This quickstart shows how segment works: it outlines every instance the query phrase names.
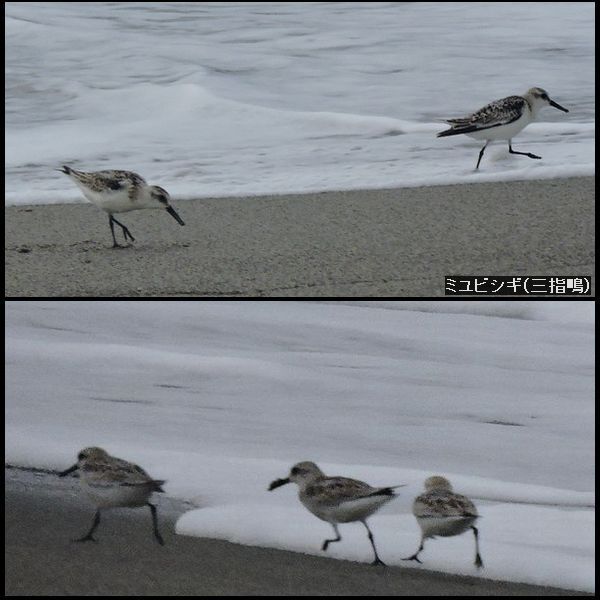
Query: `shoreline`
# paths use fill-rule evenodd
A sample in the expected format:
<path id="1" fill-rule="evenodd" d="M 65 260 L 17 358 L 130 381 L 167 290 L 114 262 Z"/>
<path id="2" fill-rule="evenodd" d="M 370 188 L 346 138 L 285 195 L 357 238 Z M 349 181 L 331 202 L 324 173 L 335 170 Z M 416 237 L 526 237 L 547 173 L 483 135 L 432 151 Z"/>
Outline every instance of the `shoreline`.
<path id="1" fill-rule="evenodd" d="M 172 203 L 187 224 L 182 228 L 164 211 L 136 211 L 119 216 L 137 238 L 133 247 L 112 250 L 107 215 L 91 204 L 16 205 L 5 208 L 5 295 L 12 297 L 90 297 L 194 296 L 199 297 L 420 297 L 443 296 L 443 275 L 594 275 L 594 177 L 477 183 L 375 190 L 181 200 Z"/>
<path id="2" fill-rule="evenodd" d="M 166 541 L 165 547 L 153 542 L 149 515 L 143 509 L 108 510 L 97 532 L 98 543 L 77 544 L 70 541 L 89 527 L 94 509 L 86 502 L 75 478 L 60 479 L 51 474 L 5 469 L 5 594 L 10 595 L 370 595 L 442 596 L 457 595 L 593 595 L 582 592 L 471 577 L 450 575 L 433 571 L 398 567 L 374 568 L 370 565 L 261 547 L 244 546 L 220 540 L 182 536 L 173 534 L 175 520 L 183 511 L 181 505 L 171 499 L 155 495 L 161 532 Z"/>
<path id="3" fill-rule="evenodd" d="M 478 181 L 468 181 L 460 180 L 444 182 L 405 184 L 401 186 L 390 186 L 337 189 L 323 189 L 274 192 L 254 192 L 243 195 L 233 193 L 199 196 L 199 197 L 189 194 L 170 198 L 175 203 L 181 201 L 185 202 L 199 200 L 223 200 L 244 198 L 250 200 L 254 198 L 284 198 L 290 196 L 309 196 L 318 194 L 390 192 L 405 189 L 425 189 L 429 188 L 476 185 L 481 183 L 486 184 L 524 183 L 530 181 L 538 182 L 575 179 L 595 178 L 595 170 L 582 169 L 580 173 L 574 172 L 567 175 L 551 175 L 538 177 L 534 179 L 527 178 L 519 179 L 508 178 L 504 179 L 485 179 L 484 172 L 479 172 L 479 176 L 483 178 Z M 81 194 L 68 200 L 34 203 L 5 204 L 5 208 L 32 208 L 44 206 L 64 206 L 90 203 Z"/>

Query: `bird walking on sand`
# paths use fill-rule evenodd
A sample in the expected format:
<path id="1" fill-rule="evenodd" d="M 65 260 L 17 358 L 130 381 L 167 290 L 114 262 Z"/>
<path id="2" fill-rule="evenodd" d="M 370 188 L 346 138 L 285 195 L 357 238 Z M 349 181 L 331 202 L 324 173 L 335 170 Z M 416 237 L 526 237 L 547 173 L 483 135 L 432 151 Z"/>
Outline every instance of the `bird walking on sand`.
<path id="1" fill-rule="evenodd" d="M 451 483 L 445 478 L 440 476 L 431 476 L 425 482 L 425 493 L 417 496 L 413 504 L 413 511 L 422 532 L 420 545 L 416 553 L 402 560 L 414 560 L 421 563 L 418 556 L 423 549 L 425 539 L 438 536 L 449 537 L 461 534 L 469 529 L 474 531 L 476 553 L 474 565 L 478 568 L 484 567 L 479 551 L 478 536 L 478 529 L 473 525 L 479 516 L 476 508 L 471 500 L 465 496 L 453 492 Z"/>
<path id="2" fill-rule="evenodd" d="M 59 171 L 69 176 L 77 185 L 88 200 L 108 213 L 110 226 L 113 239 L 113 248 L 120 247 L 115 238 L 114 227 L 115 222 L 121 228 L 126 242 L 135 240 L 128 228 L 115 218 L 113 214 L 142 209 L 165 209 L 182 227 L 185 223 L 169 203 L 170 197 L 167 191 L 158 186 L 151 186 L 139 175 L 130 171 L 114 170 L 108 170 L 92 172 L 85 172 L 76 170 L 64 165 Z"/>
<path id="3" fill-rule="evenodd" d="M 97 508 L 92 526 L 86 535 L 76 540 L 77 542 L 98 541 L 92 536 L 100 522 L 101 509 L 105 509 L 117 507 L 134 507 L 149 506 L 152 516 L 154 536 L 160 545 L 164 545 L 164 541 L 158 529 L 156 507 L 148 501 L 153 492 L 164 492 L 162 485 L 166 482 L 151 478 L 142 468 L 135 464 L 112 456 L 100 447 L 89 447 L 79 451 L 77 464 L 58 474 L 63 477 L 74 471 L 79 469 L 81 485 Z"/>
<path id="4" fill-rule="evenodd" d="M 341 538 L 337 525 L 341 523 L 361 521 L 367 530 L 369 539 L 373 549 L 375 558 L 373 565 L 385 565 L 378 555 L 374 541 L 373 535 L 367 524 L 366 519 L 384 505 L 396 496 L 394 489 L 402 485 L 389 487 L 375 488 L 361 481 L 344 477 L 327 477 L 314 462 L 301 462 L 293 466 L 287 478 L 274 480 L 267 489 L 271 491 L 283 485 L 293 482 L 299 486 L 299 498 L 302 504 L 318 518 L 331 524 L 336 535 L 335 539 L 326 539 L 322 545 L 322 550 L 326 551 L 330 543 L 339 542 Z"/>
<path id="5" fill-rule="evenodd" d="M 438 133 L 436 137 L 443 137 L 464 134 L 478 140 L 487 140 L 480 152 L 476 167 L 478 169 L 485 150 L 489 143 L 496 140 L 508 140 L 509 148 L 509 153 L 524 155 L 534 159 L 541 159 L 541 157 L 532 153 L 513 151 L 512 146 L 512 138 L 531 122 L 535 119 L 540 109 L 544 106 L 549 105 L 564 112 L 570 112 L 565 108 L 551 100 L 547 92 L 539 87 L 533 87 L 522 96 L 514 95 L 492 102 L 470 115 L 463 118 L 447 119 L 446 122 L 451 125 L 450 129 Z"/>

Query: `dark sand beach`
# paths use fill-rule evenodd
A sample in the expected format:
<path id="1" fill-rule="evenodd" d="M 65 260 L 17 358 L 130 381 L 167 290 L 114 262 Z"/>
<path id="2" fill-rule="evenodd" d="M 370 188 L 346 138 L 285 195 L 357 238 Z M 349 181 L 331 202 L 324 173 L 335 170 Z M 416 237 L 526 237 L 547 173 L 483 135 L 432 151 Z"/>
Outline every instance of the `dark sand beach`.
<path id="1" fill-rule="evenodd" d="M 364 564 L 265 548 L 243 546 L 217 540 L 187 537 L 174 534 L 174 521 L 183 511 L 181 505 L 167 497 L 157 498 L 160 526 L 167 545 L 159 546 L 152 538 L 149 512 L 145 509 L 114 510 L 107 512 L 97 532 L 98 543 L 76 543 L 69 540 L 84 534 L 91 524 L 93 510 L 85 500 L 74 478 L 61 479 L 51 474 L 34 474 L 8 469 L 5 474 L 5 594 L 10 595 L 189 595 L 203 596 L 244 595 L 296 595 L 398 596 L 505 595 L 579 595 L 571 591 L 477 578 L 452 576 L 423 569 L 406 569 L 397 567 L 377 568 Z"/>
<path id="2" fill-rule="evenodd" d="M 107 215 L 91 204 L 73 204 L 7 207 L 5 215 L 5 291 L 7 296 L 131 296 L 166 296 L 415 297 L 444 295 L 444 275 L 594 275 L 594 177 L 533 181 L 519 181 L 431 187 L 316 193 L 298 195 L 207 199 L 172 202 L 187 225 L 182 228 L 164 211 L 136 211 L 119 216 L 137 239 L 130 248 L 113 249 Z"/>

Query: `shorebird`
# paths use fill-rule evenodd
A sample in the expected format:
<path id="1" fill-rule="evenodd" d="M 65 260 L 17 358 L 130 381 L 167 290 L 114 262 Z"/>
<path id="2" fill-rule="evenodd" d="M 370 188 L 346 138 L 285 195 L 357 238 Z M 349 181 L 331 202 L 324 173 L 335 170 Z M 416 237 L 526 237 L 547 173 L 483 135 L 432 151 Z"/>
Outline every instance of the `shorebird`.
<path id="1" fill-rule="evenodd" d="M 436 137 L 442 137 L 463 134 L 478 140 L 487 140 L 480 152 L 476 167 L 477 170 L 486 148 L 491 141 L 500 140 L 508 140 L 509 148 L 509 153 L 524 155 L 534 159 L 541 159 L 541 157 L 532 153 L 513 151 L 512 146 L 512 138 L 537 117 L 538 112 L 543 106 L 548 105 L 565 112 L 569 111 L 551 99 L 546 91 L 538 87 L 533 87 L 522 96 L 514 95 L 492 102 L 467 117 L 445 120 L 451 125 L 450 129 L 438 133 Z"/>
<path id="2" fill-rule="evenodd" d="M 81 485 L 97 508 L 92 526 L 88 533 L 75 541 L 81 542 L 90 541 L 98 541 L 92 536 L 100 522 L 100 510 L 117 507 L 134 507 L 149 506 L 152 517 L 154 535 L 159 544 L 164 545 L 164 541 L 158 529 L 156 507 L 148 501 L 153 492 L 164 492 L 162 485 L 166 482 L 151 478 L 142 468 L 135 464 L 112 456 L 100 447 L 89 447 L 79 451 L 77 463 L 58 475 L 63 477 L 76 470 L 80 470 L 80 477 Z"/>
<path id="3" fill-rule="evenodd" d="M 476 553 L 474 565 L 478 568 L 484 567 L 479 553 L 478 536 L 478 529 L 473 525 L 479 516 L 476 508 L 471 500 L 465 496 L 453 492 L 451 483 L 445 478 L 440 476 L 431 476 L 425 482 L 425 492 L 417 497 L 413 504 L 413 511 L 422 532 L 420 545 L 416 553 L 402 560 L 414 560 L 421 563 L 417 555 L 423 550 L 425 539 L 438 536 L 449 537 L 461 534 L 469 529 L 473 530 L 475 538 Z"/>
<path id="4" fill-rule="evenodd" d="M 335 539 L 326 539 L 323 543 L 321 549 L 326 551 L 330 543 L 342 541 L 337 525 L 341 523 L 360 521 L 365 527 L 374 552 L 375 558 L 373 565 L 385 565 L 379 557 L 375 546 L 373 534 L 366 523 L 366 519 L 384 505 L 395 497 L 394 489 L 402 485 L 387 487 L 375 488 L 361 481 L 344 477 L 327 477 L 314 462 L 301 462 L 293 466 L 287 478 L 274 480 L 267 489 L 271 491 L 283 485 L 293 482 L 299 486 L 299 498 L 303 505 L 318 518 L 331 524 L 336 535 Z"/>
<path id="5" fill-rule="evenodd" d="M 64 165 L 59 171 L 69 176 L 78 186 L 88 200 L 108 213 L 110 226 L 113 239 L 113 247 L 121 247 L 116 240 L 114 230 L 115 223 L 122 228 L 125 242 L 129 239 L 133 242 L 134 238 L 128 228 L 114 218 L 113 214 L 142 209 L 165 209 L 182 227 L 185 223 L 169 203 L 170 197 L 167 191 L 158 186 L 151 186 L 139 175 L 130 171 L 114 170 L 108 170 L 92 172 L 83 172 Z"/>

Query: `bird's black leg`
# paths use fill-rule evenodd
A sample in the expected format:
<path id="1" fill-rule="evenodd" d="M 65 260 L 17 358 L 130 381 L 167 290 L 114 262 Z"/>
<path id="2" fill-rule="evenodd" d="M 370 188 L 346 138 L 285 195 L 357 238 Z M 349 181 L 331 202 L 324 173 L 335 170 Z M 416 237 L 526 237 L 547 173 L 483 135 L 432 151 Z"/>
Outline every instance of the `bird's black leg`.
<path id="1" fill-rule="evenodd" d="M 336 539 L 328 539 L 323 542 L 322 547 L 322 551 L 326 551 L 329 544 L 333 542 L 337 542 L 341 540 L 342 539 L 340 535 L 338 530 L 337 525 L 332 523 L 332 526 L 336 535 Z"/>
<path id="2" fill-rule="evenodd" d="M 479 156 L 476 167 L 476 170 L 478 170 L 480 162 L 483 156 L 484 152 L 486 148 L 489 143 L 489 141 L 487 141 L 483 148 L 481 150 L 479 154 Z"/>
<path id="3" fill-rule="evenodd" d="M 113 239 L 113 248 L 116 247 L 120 247 L 120 246 L 116 241 L 116 240 L 114 232 L 114 226 L 113 219 L 112 215 L 109 215 L 109 224 L 110 226 Z"/>
<path id="4" fill-rule="evenodd" d="M 113 243 L 114 241 L 113 247 L 121 247 L 116 241 L 114 230 L 114 222 L 122 228 L 125 241 L 127 242 L 128 237 L 132 242 L 136 240 L 133 237 L 128 228 L 121 223 L 111 214 L 109 216 L 109 223 L 111 228 L 111 232 L 113 237 Z"/>
<path id="5" fill-rule="evenodd" d="M 511 144 L 511 140 L 509 140 L 509 153 L 513 154 L 524 155 L 529 157 L 533 159 L 540 159 L 543 158 L 539 156 L 531 153 L 522 152 L 514 151 L 512 148 Z"/>
<path id="6" fill-rule="evenodd" d="M 79 542 L 92 541 L 96 542 L 97 541 L 92 535 L 95 530 L 98 526 L 100 522 L 100 510 L 97 510 L 94 519 L 92 526 L 88 533 L 84 537 L 74 540 L 75 541 Z"/>
<path id="7" fill-rule="evenodd" d="M 155 506 L 150 503 L 147 504 L 150 508 L 152 516 L 153 524 L 154 535 L 157 540 L 159 544 L 164 545 L 165 543 L 158 529 L 157 515 L 157 511 Z"/>
<path id="8" fill-rule="evenodd" d="M 368 536 L 374 552 L 375 556 L 375 560 L 370 564 L 375 565 L 379 565 L 386 566 L 384 562 L 379 558 L 374 541 L 374 539 L 373 535 L 366 522 L 367 521 L 362 521 L 362 522 L 365 526 L 368 532 Z"/>
<path id="9" fill-rule="evenodd" d="M 416 553 L 409 557 L 401 559 L 404 560 L 414 560 L 419 563 L 422 564 L 422 560 L 421 562 L 418 557 L 419 553 L 423 550 L 424 546 L 424 539 L 422 536 L 421 540 L 420 545 Z"/>
<path id="10" fill-rule="evenodd" d="M 483 567 L 483 563 L 479 552 L 478 535 L 478 531 L 476 527 L 473 526 L 471 527 L 474 533 L 475 538 L 476 552 L 475 563 L 474 563 L 477 568 L 481 568 Z"/>

